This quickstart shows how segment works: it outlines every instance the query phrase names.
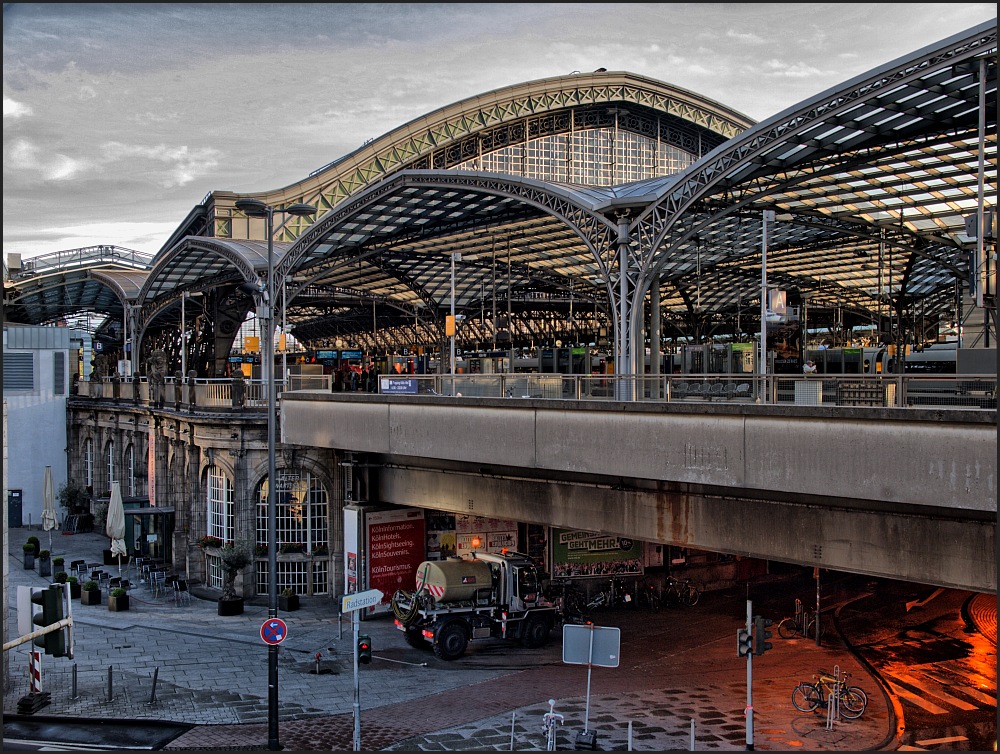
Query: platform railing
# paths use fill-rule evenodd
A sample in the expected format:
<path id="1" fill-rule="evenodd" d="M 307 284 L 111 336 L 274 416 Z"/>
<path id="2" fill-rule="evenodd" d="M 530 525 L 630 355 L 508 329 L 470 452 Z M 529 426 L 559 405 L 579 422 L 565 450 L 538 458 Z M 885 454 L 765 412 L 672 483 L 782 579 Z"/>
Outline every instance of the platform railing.
<path id="1" fill-rule="evenodd" d="M 989 374 L 941 375 L 780 375 L 764 378 L 758 375 L 728 374 L 674 375 L 573 375 L 532 373 L 380 375 L 377 391 L 383 394 L 478 398 L 508 398 L 554 400 L 648 402 L 696 404 L 703 403 L 741 403 L 843 407 L 915 407 L 995 410 L 997 405 L 997 377 Z M 238 406 L 233 400 L 233 383 L 229 378 L 184 380 L 167 377 L 161 388 L 162 406 L 206 410 L 223 408 L 266 411 L 266 383 L 260 380 L 245 380 L 242 401 Z M 106 378 L 78 383 L 79 396 L 151 405 L 150 386 L 145 377 L 136 380 Z M 331 375 L 290 375 L 287 381 L 276 381 L 276 393 L 303 391 L 329 393 L 332 389 Z M 364 391 L 338 393 L 364 395 Z"/>

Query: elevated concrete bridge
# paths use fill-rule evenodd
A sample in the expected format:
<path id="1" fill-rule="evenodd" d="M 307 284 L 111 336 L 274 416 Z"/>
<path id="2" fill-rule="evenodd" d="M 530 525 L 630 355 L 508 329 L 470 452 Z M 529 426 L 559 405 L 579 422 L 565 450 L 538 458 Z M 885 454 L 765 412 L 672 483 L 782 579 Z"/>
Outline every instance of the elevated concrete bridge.
<path id="1" fill-rule="evenodd" d="M 370 395 L 297 392 L 282 395 L 282 442 L 348 451 L 358 499 L 618 534 L 641 540 L 987 592 L 996 592 L 997 448 L 996 411 L 856 408 L 722 404 L 661 404 Z"/>

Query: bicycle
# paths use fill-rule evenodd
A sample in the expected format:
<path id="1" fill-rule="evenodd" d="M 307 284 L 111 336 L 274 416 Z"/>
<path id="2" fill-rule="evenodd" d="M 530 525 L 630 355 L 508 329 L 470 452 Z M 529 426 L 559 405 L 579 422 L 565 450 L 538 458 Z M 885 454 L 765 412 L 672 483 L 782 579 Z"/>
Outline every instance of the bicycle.
<path id="1" fill-rule="evenodd" d="M 564 723 L 564 715 L 554 712 L 555 699 L 548 699 L 549 711 L 543 715 L 543 731 L 546 735 L 546 751 L 557 751 L 557 741 L 558 727 Z"/>
<path id="2" fill-rule="evenodd" d="M 700 598 L 700 589 L 688 579 L 679 580 L 671 576 L 666 579 L 666 588 L 663 595 L 674 602 L 691 607 L 695 606 L 698 602 Z"/>
<path id="3" fill-rule="evenodd" d="M 800 635 L 807 638 L 815 636 L 817 616 L 815 611 L 811 611 L 804 607 L 800 599 L 795 599 L 795 614 L 780 621 L 778 625 L 778 635 L 785 640 Z M 824 630 L 821 625 L 821 636 Z"/>
<path id="4" fill-rule="evenodd" d="M 644 581 L 636 585 L 636 598 L 635 602 L 637 607 L 643 607 L 653 612 L 657 612 L 661 609 L 662 601 L 659 588 L 652 582 Z"/>
<path id="5" fill-rule="evenodd" d="M 792 691 L 792 704 L 801 712 L 813 712 L 820 706 L 826 707 L 832 698 L 838 704 L 840 715 L 847 719 L 858 719 L 866 710 L 868 702 L 867 694 L 859 686 L 847 686 L 851 674 L 831 675 L 821 671 L 819 675 L 813 675 L 813 682 L 800 682 Z"/>
<path id="6" fill-rule="evenodd" d="M 586 624 L 589 620 L 587 602 L 582 592 L 570 582 L 565 580 L 551 581 L 545 593 L 546 598 L 557 607 L 564 623 L 577 624 Z"/>
<path id="7" fill-rule="evenodd" d="M 618 577 L 612 577 L 609 581 L 608 589 L 598 593 L 586 605 L 587 610 L 591 610 L 603 607 L 611 608 L 629 606 L 634 606 L 634 601 L 630 592 L 625 588 L 624 581 Z"/>

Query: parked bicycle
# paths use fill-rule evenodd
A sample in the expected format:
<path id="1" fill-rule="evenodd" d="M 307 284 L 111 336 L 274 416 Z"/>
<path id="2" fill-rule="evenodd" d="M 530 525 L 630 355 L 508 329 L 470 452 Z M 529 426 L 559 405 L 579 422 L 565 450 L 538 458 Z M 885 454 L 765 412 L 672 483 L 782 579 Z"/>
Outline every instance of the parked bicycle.
<path id="1" fill-rule="evenodd" d="M 797 709 L 804 712 L 811 712 L 820 707 L 826 707 L 834 699 L 838 704 L 840 715 L 847 719 L 858 719 L 866 710 L 868 702 L 867 694 L 859 687 L 847 685 L 851 674 L 832 675 L 823 672 L 813 676 L 813 682 L 801 682 L 792 691 L 792 702 Z"/>
<path id="2" fill-rule="evenodd" d="M 564 723 L 564 715 L 554 712 L 555 699 L 548 699 L 549 711 L 543 715 L 543 731 L 546 736 L 546 751 L 557 751 L 557 743 L 558 727 Z"/>
<path id="3" fill-rule="evenodd" d="M 585 625 L 589 620 L 587 601 L 583 593 L 573 584 L 567 580 L 552 580 L 545 591 L 546 598 L 557 607 L 564 623 Z"/>
<path id="4" fill-rule="evenodd" d="M 662 605 L 662 599 L 659 586 L 651 581 L 643 580 L 636 585 L 635 594 L 635 602 L 637 607 L 647 609 L 653 612 L 658 612 Z"/>
<path id="5" fill-rule="evenodd" d="M 607 589 L 596 594 L 586 605 L 587 609 L 591 610 L 604 607 L 611 608 L 634 606 L 634 601 L 631 593 L 627 588 L 623 580 L 619 577 L 613 577 L 609 580 L 609 584 Z"/>
<path id="6" fill-rule="evenodd" d="M 700 598 L 700 590 L 698 586 L 692 583 L 690 579 L 677 579 L 671 576 L 666 579 L 664 591 L 664 598 L 673 603 L 689 606 L 693 606 L 697 604 Z"/>
<path id="7" fill-rule="evenodd" d="M 782 619 L 778 625 L 778 635 L 784 639 L 789 639 L 799 635 L 809 638 L 815 636 L 817 616 L 815 612 L 805 608 L 800 599 L 795 599 L 795 612 L 793 616 Z M 821 626 L 821 636 L 824 628 Z"/>

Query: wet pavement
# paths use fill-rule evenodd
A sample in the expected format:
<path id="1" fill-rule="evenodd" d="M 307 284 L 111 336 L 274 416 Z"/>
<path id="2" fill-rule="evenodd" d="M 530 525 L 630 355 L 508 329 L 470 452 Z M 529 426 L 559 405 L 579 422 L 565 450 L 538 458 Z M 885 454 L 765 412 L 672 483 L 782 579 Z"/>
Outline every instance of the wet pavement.
<path id="1" fill-rule="evenodd" d="M 597 750 L 745 750 L 747 746 L 747 661 L 736 653 L 736 634 L 745 622 L 748 597 L 755 613 L 774 619 L 773 649 L 752 660 L 753 746 L 763 750 L 851 751 L 897 747 L 897 705 L 887 687 L 833 630 L 837 611 L 863 595 L 842 593 L 832 583 L 824 595 L 824 618 L 831 630 L 820 647 L 812 638 L 778 639 L 777 623 L 813 582 L 786 575 L 765 578 L 748 589 L 706 593 L 695 608 L 675 607 L 658 612 L 610 611 L 593 615 L 595 623 L 621 629 L 621 659 L 618 668 L 592 668 L 564 663 L 558 629 L 544 649 L 525 649 L 495 640 L 473 641 L 466 655 L 452 663 L 439 660 L 430 652 L 409 647 L 387 614 L 361 622 L 361 632 L 372 637 L 374 660 L 358 672 L 361 749 L 402 751 L 545 750 L 542 722 L 550 697 L 565 720 L 558 737 L 559 749 L 574 749 L 581 730 L 595 732 Z M 177 605 L 169 596 L 155 596 L 142 586 L 133 587 L 130 611 L 110 612 L 106 606 L 74 606 L 74 659 L 43 657 L 42 682 L 51 702 L 35 718 L 171 721 L 193 726 L 163 746 L 172 750 L 267 749 L 268 739 L 267 647 L 259 636 L 267 605 L 249 603 L 241 616 L 218 617 L 215 600 L 197 598 Z M 352 750 L 354 739 L 354 639 L 349 617 L 341 621 L 333 598 L 303 598 L 301 610 L 279 614 L 289 629 L 279 651 L 279 741 L 284 750 Z M 791 691 L 798 682 L 837 668 L 868 693 L 869 707 L 860 719 L 827 721 L 824 710 L 801 714 L 791 705 Z M 16 632 L 17 585 L 43 586 L 49 580 L 21 567 L 19 530 L 11 531 L 9 568 L 12 638 Z M 98 562 L 108 540 L 97 533 L 59 537 L 53 555 Z M 16 718 L 17 701 L 28 692 L 26 645 L 11 651 L 13 686 L 4 696 L 4 721 Z M 996 599 L 972 602 L 973 619 L 991 621 L 995 637 Z"/>

